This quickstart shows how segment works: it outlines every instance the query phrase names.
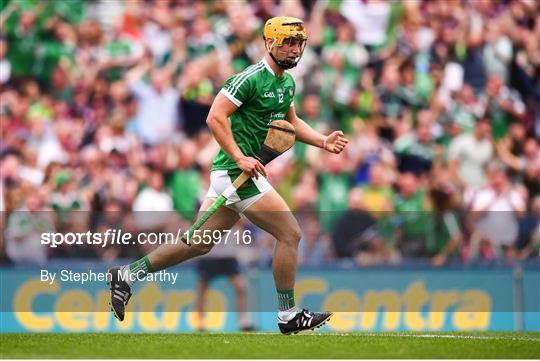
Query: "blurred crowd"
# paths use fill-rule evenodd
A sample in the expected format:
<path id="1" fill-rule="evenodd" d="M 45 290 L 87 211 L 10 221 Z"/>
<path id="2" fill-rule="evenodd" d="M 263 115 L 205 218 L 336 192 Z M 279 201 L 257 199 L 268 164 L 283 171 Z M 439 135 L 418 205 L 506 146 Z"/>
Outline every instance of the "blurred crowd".
<path id="1" fill-rule="evenodd" d="M 300 265 L 319 266 L 347 260 L 359 266 L 388 265 L 418 259 L 438 267 L 447 263 L 540 260 L 540 3 L 534 0 L 408 0 L 403 2 L 375 0 L 280 1 L 98 0 L 43 1 L 11 0 L 0 2 L 0 169 L 1 253 L 3 261 L 43 263 L 54 257 L 100 258 L 109 261 L 122 257 L 137 257 L 153 248 L 149 245 L 94 247 L 80 245 L 52 248 L 40 244 L 41 232 L 83 232 L 118 227 L 133 232 L 188 229 L 209 186 L 209 170 L 218 146 L 204 123 L 211 103 L 227 78 L 263 57 L 262 25 L 269 17 L 286 15 L 305 19 L 309 40 L 300 64 L 290 71 L 297 83 L 296 109 L 301 118 L 323 133 L 342 128 L 351 141 L 345 153 L 337 156 L 300 144 L 267 166 L 269 179 L 297 216 L 304 234 L 299 249 Z M 268 264 L 275 240 L 243 221 L 238 229 L 253 230 L 254 242 L 244 247 L 246 262 Z"/>

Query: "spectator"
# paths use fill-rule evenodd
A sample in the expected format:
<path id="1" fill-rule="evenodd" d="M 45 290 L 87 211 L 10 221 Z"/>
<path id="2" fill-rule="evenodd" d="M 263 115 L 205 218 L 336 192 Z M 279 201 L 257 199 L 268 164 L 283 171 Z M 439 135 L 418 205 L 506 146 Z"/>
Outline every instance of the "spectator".
<path id="1" fill-rule="evenodd" d="M 403 256 L 413 258 L 424 257 L 428 255 L 428 244 L 432 242 L 433 236 L 432 231 L 433 221 L 431 217 L 431 206 L 428 195 L 425 188 L 420 185 L 418 177 L 411 173 L 404 173 L 398 181 L 398 185 L 399 191 L 394 198 L 395 216 L 399 228 L 396 237 L 396 247 Z"/>
<path id="2" fill-rule="evenodd" d="M 38 27 L 37 21 L 39 16 L 38 9 L 33 8 L 22 9 L 12 4 L 13 9 L 8 19 L 5 20 L 5 29 L 8 42 L 8 47 L 10 50 L 7 55 L 12 68 L 12 74 L 17 77 L 31 75 L 38 75 L 34 73 L 36 56 L 35 52 L 38 47 L 39 41 L 39 36 L 41 31 Z"/>
<path id="3" fill-rule="evenodd" d="M 317 178 L 316 173 L 308 169 L 303 173 L 295 187 L 293 195 L 294 209 L 299 210 L 306 209 L 310 209 L 310 207 L 314 207 L 318 198 L 318 191 Z"/>
<path id="4" fill-rule="evenodd" d="M 499 163 L 491 163 L 488 168 L 488 185 L 478 190 L 473 196 L 471 203 L 471 210 L 475 228 L 471 240 L 471 246 L 470 255 L 471 259 L 475 259 L 479 256 L 490 259 L 507 259 L 512 260 L 516 255 L 516 242 L 518 234 L 518 217 L 522 216 L 526 209 L 526 205 L 521 193 L 511 185 L 505 170 Z"/>
<path id="5" fill-rule="evenodd" d="M 509 134 L 497 144 L 497 153 L 501 161 L 509 168 L 511 179 L 513 183 L 523 183 L 532 191 L 531 198 L 535 196 L 537 191 L 533 185 L 534 181 L 530 182 L 533 178 L 530 178 L 531 174 L 534 177 L 540 165 L 540 156 L 537 139 L 531 138 L 527 138 L 525 128 L 521 123 L 516 123 L 511 126 Z"/>
<path id="6" fill-rule="evenodd" d="M 185 220 L 192 221 L 196 215 L 196 211 L 199 207 L 199 198 L 204 191 L 202 187 L 202 181 L 200 173 L 200 166 L 196 163 L 197 145 L 192 141 L 187 141 L 180 146 L 178 157 L 178 163 L 170 178 L 167 183 L 171 193 L 175 210 L 180 213 Z"/>
<path id="7" fill-rule="evenodd" d="M 494 155 L 494 151 L 491 139 L 491 127 L 487 118 L 483 118 L 476 121 L 473 134 L 464 133 L 458 136 L 451 141 L 448 149 L 449 169 L 456 181 L 460 184 L 466 187 L 478 187 L 483 185 L 485 181 L 485 167 L 492 159 Z"/>
<path id="8" fill-rule="evenodd" d="M 377 102 L 375 98 L 375 88 L 374 79 L 375 77 L 373 69 L 367 68 L 360 73 L 359 85 L 352 97 L 351 104 L 352 107 L 357 110 L 357 115 L 361 120 L 366 120 L 373 116 L 374 114 L 379 112 L 378 106 L 380 106 L 380 102 Z"/>
<path id="9" fill-rule="evenodd" d="M 188 53 L 192 58 L 196 58 L 210 54 L 218 48 L 224 47 L 221 41 L 212 31 L 211 26 L 207 18 L 200 16 L 193 20 L 190 33 L 187 39 Z"/>
<path id="10" fill-rule="evenodd" d="M 418 176 L 424 175 L 431 170 L 436 156 L 436 146 L 432 133 L 432 126 L 431 113 L 423 109 L 418 115 L 418 119 L 415 133 L 404 134 L 395 141 L 394 145 L 394 149 L 397 155 L 398 161 L 398 168 L 401 173 L 411 172 Z"/>
<path id="11" fill-rule="evenodd" d="M 331 244 L 330 238 L 326 235 L 321 233 L 320 226 L 314 213 L 309 211 L 308 214 L 301 222 L 301 226 L 303 230 L 303 238 L 300 240 L 298 252 L 299 266 L 321 266 L 329 264 L 332 259 Z"/>
<path id="12" fill-rule="evenodd" d="M 148 186 L 143 189 L 137 196 L 133 205 L 133 211 L 138 212 L 150 211 L 153 212 L 168 212 L 173 210 L 173 203 L 172 199 L 164 187 L 164 182 L 162 174 L 156 170 L 150 170 Z"/>
<path id="13" fill-rule="evenodd" d="M 342 2 L 340 10 L 341 14 L 349 20 L 354 26 L 356 30 L 356 40 L 361 44 L 369 47 L 370 50 L 374 49 L 385 44 L 387 33 L 387 27 L 389 22 L 391 7 L 389 3 L 371 0 L 366 2 L 352 2 L 346 1 Z"/>
<path id="14" fill-rule="evenodd" d="M 362 191 L 356 188 L 349 192 L 348 203 L 348 209 L 337 219 L 332 236 L 332 240 L 336 257 L 341 258 L 353 258 L 360 248 L 364 235 L 369 239 L 376 226 L 376 218 L 371 215 L 365 208 Z"/>
<path id="15" fill-rule="evenodd" d="M 234 2 L 230 2 L 228 8 L 228 15 L 230 19 L 230 34 L 225 38 L 231 58 L 231 64 L 234 70 L 238 72 L 245 68 L 255 61 L 252 56 L 250 49 L 253 45 L 254 41 L 258 39 L 257 28 L 259 25 L 257 20 L 251 12 L 248 5 Z"/>
<path id="16" fill-rule="evenodd" d="M 56 175 L 55 182 L 56 190 L 52 193 L 51 200 L 51 208 L 60 215 L 68 215 L 73 211 L 85 209 L 85 201 L 77 188 L 77 184 L 72 174 L 68 171 L 61 171 Z"/>
<path id="17" fill-rule="evenodd" d="M 41 243 L 41 236 L 45 233 L 51 233 L 55 231 L 54 222 L 43 200 L 43 192 L 36 188 L 27 189 L 24 205 L 8 217 L 6 231 L 6 254 L 13 262 L 29 262 L 39 264 L 45 264 L 48 257 L 48 246 Z"/>
<path id="18" fill-rule="evenodd" d="M 2 189 L 8 190 L 13 187 L 18 185 L 20 182 L 20 174 L 21 160 L 18 153 L 7 152 L 1 156 L 0 171 L 0 177 Z"/>
<path id="19" fill-rule="evenodd" d="M 468 84 L 463 84 L 462 88 L 456 94 L 449 103 L 449 105 L 443 115 L 441 121 L 444 124 L 455 122 L 465 134 L 473 132 L 476 120 L 481 118 L 484 110 L 482 104 L 476 96 L 472 87 Z"/>
<path id="20" fill-rule="evenodd" d="M 359 44 L 354 41 L 354 30 L 349 22 L 342 22 L 336 30 L 336 42 L 323 47 L 322 57 L 328 65 L 324 68 L 323 75 L 323 87 L 322 91 L 324 102 L 333 102 L 334 111 L 331 118 L 340 122 L 339 127 L 347 133 L 351 133 L 351 116 L 348 108 L 352 100 L 353 90 L 357 85 L 356 83 L 362 68 L 367 63 L 369 56 L 366 50 Z"/>
<path id="21" fill-rule="evenodd" d="M 485 115 L 491 120 L 492 128 L 492 133 L 495 140 L 501 139 L 507 134 L 510 123 L 514 121 L 518 121 L 522 119 L 525 113 L 525 106 L 519 93 L 515 90 L 504 85 L 503 80 L 498 74 L 493 74 L 489 76 L 485 94 L 482 95 L 481 100 L 485 107 Z"/>
<path id="22" fill-rule="evenodd" d="M 512 43 L 510 39 L 503 31 L 502 18 L 501 20 L 488 22 L 486 25 L 487 31 L 485 34 L 486 44 L 483 50 L 483 56 L 486 72 L 488 75 L 497 74 L 501 79 L 504 84 L 507 84 L 509 79 L 509 67 L 513 54 Z"/>
<path id="23" fill-rule="evenodd" d="M 170 85 L 169 72 L 165 70 L 155 69 L 150 74 L 151 84 L 147 84 L 140 79 L 149 67 L 149 64 L 144 63 L 134 68 L 125 76 L 132 90 L 139 100 L 138 111 L 135 122 L 137 132 L 143 140 L 149 144 L 156 144 L 162 141 L 170 140 L 175 133 L 179 124 L 178 106 L 179 96 L 178 91 Z"/>
<path id="24" fill-rule="evenodd" d="M 351 160 L 355 165 L 356 171 L 354 177 L 354 184 L 363 184 L 368 181 L 370 169 L 375 164 L 380 163 L 386 166 L 390 173 L 395 167 L 396 161 L 392 146 L 386 139 L 378 135 L 376 126 L 373 120 L 369 120 L 360 124 L 357 129 L 353 138 L 353 143 L 349 148 L 349 153 Z"/>
<path id="25" fill-rule="evenodd" d="M 116 200 L 112 199 L 107 199 L 103 207 L 103 212 L 100 213 L 96 222 L 95 230 L 97 233 L 104 234 L 109 230 L 125 230 L 124 221 L 126 214 L 125 206 Z M 101 258 L 103 260 L 107 262 L 111 262 L 118 258 L 134 257 L 138 254 L 135 247 L 122 247 L 118 244 L 114 244 L 108 243 L 105 248 L 100 245 L 96 248 L 96 252 Z"/>
<path id="26" fill-rule="evenodd" d="M 361 187 L 363 198 L 363 202 L 366 208 L 374 217 L 379 218 L 390 215 L 382 212 L 389 213 L 393 210 L 393 200 L 394 194 L 391 186 L 391 176 L 388 171 L 388 167 L 380 163 L 376 163 L 371 166 L 369 174 L 369 183 Z"/>
<path id="27" fill-rule="evenodd" d="M 389 131 L 390 140 L 392 141 L 407 130 L 406 126 L 406 122 L 402 122 L 405 116 L 409 115 L 408 108 L 411 104 L 409 99 L 401 83 L 401 77 L 397 64 L 393 63 L 390 63 L 385 65 L 382 72 L 380 85 L 376 86 L 376 93 L 382 104 L 381 115 L 386 118 L 386 122 L 391 128 Z"/>
<path id="28" fill-rule="evenodd" d="M 301 111 L 299 116 L 312 127 L 317 128 L 317 125 L 320 120 L 320 116 L 321 100 L 318 94 L 310 93 L 305 95 L 302 101 Z M 306 155 L 307 145 L 298 141 L 294 146 L 295 158 L 300 164 L 305 165 L 306 161 Z"/>
<path id="29" fill-rule="evenodd" d="M 206 120 L 215 91 L 214 87 L 210 79 L 204 75 L 206 63 L 199 61 L 194 61 L 186 64 L 179 82 L 179 87 L 182 91 L 182 98 L 181 103 L 183 111 L 185 115 L 183 131 L 189 136 L 193 136 L 202 129 L 206 127 Z"/>
<path id="30" fill-rule="evenodd" d="M 433 224 L 434 230 L 433 243 L 428 246 L 429 252 L 432 256 L 431 263 L 434 266 L 442 266 L 451 258 L 457 254 L 463 239 L 463 234 L 461 224 L 459 217 L 459 190 L 451 181 L 451 176 L 447 173 L 443 173 L 432 181 L 429 194 L 431 203 L 433 206 Z"/>
<path id="31" fill-rule="evenodd" d="M 335 222 L 339 215 L 347 209 L 347 196 L 351 187 L 350 164 L 344 153 L 337 155 L 329 153 L 325 153 L 325 164 L 329 165 L 321 170 L 318 178 L 319 188 L 319 195 L 317 203 L 319 218 L 323 231 L 330 232 L 333 227 Z"/>

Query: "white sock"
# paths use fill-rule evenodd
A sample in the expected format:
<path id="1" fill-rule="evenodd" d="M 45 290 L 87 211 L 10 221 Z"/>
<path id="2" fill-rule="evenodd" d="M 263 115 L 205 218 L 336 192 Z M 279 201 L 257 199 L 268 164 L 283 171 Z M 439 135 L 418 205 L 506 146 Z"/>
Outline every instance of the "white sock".
<path id="1" fill-rule="evenodd" d="M 278 314 L 278 321 L 283 321 L 287 322 L 294 318 L 299 311 L 298 307 L 294 307 L 284 311 L 279 311 Z"/>

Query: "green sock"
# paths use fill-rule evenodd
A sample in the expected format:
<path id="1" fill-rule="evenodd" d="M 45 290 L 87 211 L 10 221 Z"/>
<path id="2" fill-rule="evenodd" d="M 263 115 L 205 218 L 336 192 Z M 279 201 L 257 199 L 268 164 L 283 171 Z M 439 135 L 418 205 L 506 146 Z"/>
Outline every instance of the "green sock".
<path id="1" fill-rule="evenodd" d="M 279 311 L 284 311 L 289 310 L 295 307 L 294 293 L 294 289 L 289 289 L 285 290 L 277 290 L 278 296 L 278 303 Z"/>
<path id="2" fill-rule="evenodd" d="M 139 274 L 143 276 L 149 273 L 153 272 L 153 270 L 150 262 L 147 256 L 145 256 L 140 259 L 130 264 L 129 263 L 129 268 L 130 272 Z"/>
<path id="3" fill-rule="evenodd" d="M 141 278 L 154 271 L 149 260 L 147 256 L 145 256 L 140 259 L 128 265 L 122 266 L 122 272 L 129 271 L 129 275 L 126 279 L 126 281 L 130 287 L 137 281 Z"/>

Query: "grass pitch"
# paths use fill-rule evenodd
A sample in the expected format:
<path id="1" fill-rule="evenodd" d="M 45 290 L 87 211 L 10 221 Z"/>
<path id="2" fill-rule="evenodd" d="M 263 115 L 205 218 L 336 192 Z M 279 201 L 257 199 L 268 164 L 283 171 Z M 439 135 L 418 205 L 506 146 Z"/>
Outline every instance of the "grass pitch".
<path id="1" fill-rule="evenodd" d="M 500 332 L 478 333 L 408 333 L 312 333 L 288 336 L 270 333 L 233 334 L 213 333 L 185 334 L 0 334 L 0 358 L 6 358 L 259 358 L 493 358 L 540 358 L 540 332 L 517 333 Z"/>

